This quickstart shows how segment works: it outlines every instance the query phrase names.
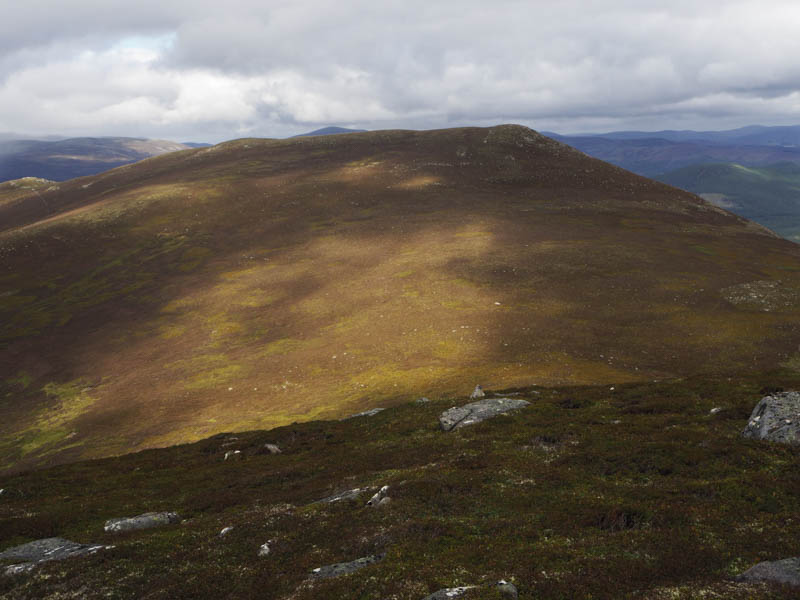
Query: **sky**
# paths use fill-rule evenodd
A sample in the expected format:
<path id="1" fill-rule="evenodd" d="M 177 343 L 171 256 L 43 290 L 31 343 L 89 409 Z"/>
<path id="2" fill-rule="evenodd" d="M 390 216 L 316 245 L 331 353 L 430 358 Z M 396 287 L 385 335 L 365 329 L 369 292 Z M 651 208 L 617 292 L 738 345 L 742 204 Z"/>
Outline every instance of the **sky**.
<path id="1" fill-rule="evenodd" d="M 775 125 L 800 124 L 800 3 L 795 0 L 669 0 L 401 0 L 124 0 L 0 0 L 0 132 L 13 132 L 17 137 L 122 135 L 209 143 L 241 137 L 284 137 L 330 125 L 370 129 L 404 128 L 419 129 L 511 123 L 562 133 L 673 129 L 719 130 L 752 124 Z"/>

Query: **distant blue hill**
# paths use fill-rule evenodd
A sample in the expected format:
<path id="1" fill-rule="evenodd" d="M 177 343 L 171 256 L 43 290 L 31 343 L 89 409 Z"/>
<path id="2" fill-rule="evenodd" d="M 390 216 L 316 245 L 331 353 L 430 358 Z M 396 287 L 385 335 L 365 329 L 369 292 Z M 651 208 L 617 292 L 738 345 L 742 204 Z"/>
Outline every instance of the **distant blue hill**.
<path id="1" fill-rule="evenodd" d="M 363 129 L 353 129 L 338 127 L 325 127 L 320 129 L 306 133 L 300 134 L 291 137 L 321 136 L 324 135 L 331 135 L 351 133 L 356 133 L 368 131 Z"/>

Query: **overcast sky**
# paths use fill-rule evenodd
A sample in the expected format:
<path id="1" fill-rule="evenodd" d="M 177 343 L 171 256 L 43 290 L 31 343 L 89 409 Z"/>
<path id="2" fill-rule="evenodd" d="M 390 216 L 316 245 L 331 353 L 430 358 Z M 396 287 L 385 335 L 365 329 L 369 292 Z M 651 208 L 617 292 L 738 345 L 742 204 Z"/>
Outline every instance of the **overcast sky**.
<path id="1" fill-rule="evenodd" d="M 404 127 L 416 129 L 511 122 L 564 133 L 626 129 L 722 129 L 751 124 L 800 124 L 800 3 L 796 0 L 676 0 L 662 1 L 634 0 L 290 0 L 0 0 L 0 130 L 31 136 L 124 135 L 213 142 L 244 136 L 282 137 L 328 125 L 374 129 Z"/>

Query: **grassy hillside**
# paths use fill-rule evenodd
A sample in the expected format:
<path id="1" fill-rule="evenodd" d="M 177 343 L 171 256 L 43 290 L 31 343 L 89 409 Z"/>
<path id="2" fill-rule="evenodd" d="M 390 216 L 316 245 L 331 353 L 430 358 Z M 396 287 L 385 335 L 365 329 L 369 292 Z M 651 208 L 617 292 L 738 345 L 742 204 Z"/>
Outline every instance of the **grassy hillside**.
<path id="1" fill-rule="evenodd" d="M 100 598 L 193 599 L 197 598 L 274 599 L 419 600 L 438 589 L 466 585 L 483 585 L 464 599 L 501 599 L 489 586 L 502 578 L 516 583 L 522 600 L 590 600 L 796 599 L 798 590 L 734 583 L 731 579 L 757 562 L 799 555 L 797 537 L 800 448 L 743 440 L 739 435 L 764 385 L 798 388 L 800 375 L 787 371 L 733 379 L 727 377 L 609 386 L 519 389 L 514 397 L 529 399 L 530 407 L 449 434 L 437 430 L 438 413 L 465 398 L 402 405 L 369 418 L 292 424 L 275 430 L 225 434 L 190 445 L 0 477 L 0 549 L 50 535 L 116 546 L 91 556 L 44 564 L 29 574 L 0 578 L 0 596 L 11 599 Z M 121 534 L 103 533 L 104 520 L 156 510 L 178 511 L 185 521 L 165 528 Z M 326 580 L 310 580 L 313 568 L 385 552 L 385 559 L 354 574 Z M 354 487 L 366 488 L 358 499 L 326 504 L 315 501 Z M 376 509 L 364 506 L 371 493 L 388 484 L 391 503 Z M 241 461 L 223 461 L 225 451 L 241 450 Z M 283 454 L 265 453 L 264 443 L 278 444 Z M 259 547 L 271 539 L 269 556 L 258 557 Z M 224 526 L 234 528 L 224 538 L 218 535 Z"/>
<path id="2" fill-rule="evenodd" d="M 334 418 L 378 405 L 400 404 L 423 393 L 433 398 L 468 392 L 477 382 L 496 388 L 524 385 L 613 384 L 703 373 L 737 373 L 799 362 L 795 354 L 800 338 L 800 249 L 689 194 L 608 165 L 520 126 L 421 132 L 391 131 L 279 140 L 243 140 L 161 156 L 95 176 L 59 183 L 7 201 L 17 190 L 0 190 L 0 447 L 0 466 L 7 469 L 109 455 L 200 439 L 221 431 L 265 428 L 316 418 Z"/>
<path id="3" fill-rule="evenodd" d="M 0 182 L 32 177 L 58 181 L 62 181 L 83 176 L 91 175 L 153 156 L 185 149 L 190 146 L 169 141 L 118 137 L 106 137 L 102 138 L 72 138 L 55 141 L 21 140 L 0 141 Z"/>
<path id="4" fill-rule="evenodd" d="M 732 164 L 704 164 L 690 166 L 658 176 L 658 180 L 704 196 L 716 204 L 757 222 L 794 241 L 800 241 L 800 165 L 789 163 L 780 163 L 758 168 Z"/>

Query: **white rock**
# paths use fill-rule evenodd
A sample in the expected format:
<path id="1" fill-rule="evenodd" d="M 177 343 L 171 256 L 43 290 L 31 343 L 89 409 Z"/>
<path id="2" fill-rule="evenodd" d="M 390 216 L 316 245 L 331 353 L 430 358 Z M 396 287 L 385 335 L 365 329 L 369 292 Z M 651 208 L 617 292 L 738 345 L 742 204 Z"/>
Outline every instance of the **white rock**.
<path id="1" fill-rule="evenodd" d="M 233 526 L 226 526 L 220 531 L 219 536 L 219 537 L 223 537 L 227 535 L 229 532 L 233 530 Z"/>
<path id="2" fill-rule="evenodd" d="M 388 497 L 389 486 L 385 485 L 375 494 L 371 498 L 367 503 L 367 506 L 377 507 L 382 501 Z"/>
<path id="3" fill-rule="evenodd" d="M 269 543 L 271 542 L 267 542 L 263 544 L 262 544 L 259 549 L 258 556 L 263 557 L 269 555 L 271 550 L 270 551 Z"/>

